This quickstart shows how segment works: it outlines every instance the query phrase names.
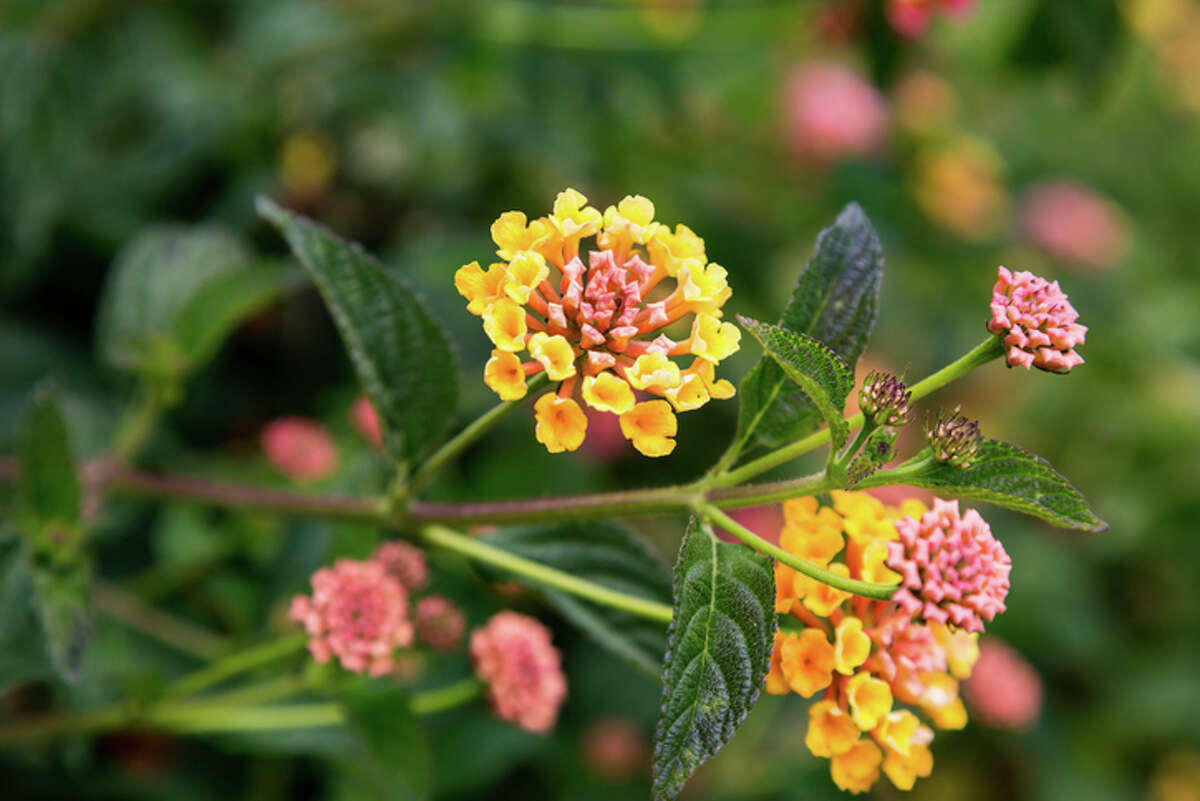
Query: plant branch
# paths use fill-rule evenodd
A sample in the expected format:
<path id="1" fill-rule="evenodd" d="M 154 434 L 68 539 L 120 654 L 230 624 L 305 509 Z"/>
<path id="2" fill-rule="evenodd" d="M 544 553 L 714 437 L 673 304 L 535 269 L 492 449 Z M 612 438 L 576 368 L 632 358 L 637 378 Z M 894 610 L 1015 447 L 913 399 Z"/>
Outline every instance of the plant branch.
<path id="1" fill-rule="evenodd" d="M 773 557 L 778 561 L 795 570 L 816 580 L 841 590 L 865 597 L 888 601 L 898 588 L 895 584 L 882 585 L 843 577 L 800 559 L 756 535 L 712 505 L 704 505 L 698 511 L 708 520 L 724 529 L 755 549 Z"/>
<path id="2" fill-rule="evenodd" d="M 472 444 L 501 420 L 524 403 L 524 399 L 502 402 L 479 417 L 451 439 L 441 446 L 414 474 L 406 489 L 409 496 L 416 495 L 432 481 L 440 470 L 450 463 Z M 543 371 L 528 382 L 527 391 L 533 391 L 541 387 L 548 378 Z"/>
<path id="3" fill-rule="evenodd" d="M 580 578 L 514 554 L 441 526 L 427 526 L 420 531 L 421 538 L 429 544 L 455 552 L 513 573 L 545 586 L 564 591 L 595 602 L 656 621 L 669 622 L 674 614 L 669 605 L 626 594 Z"/>
<path id="4" fill-rule="evenodd" d="M 438 713 L 464 704 L 482 696 L 486 687 L 485 683 L 479 678 L 473 676 L 443 687 L 435 688 L 414 694 L 410 701 L 410 708 L 415 715 L 420 716 Z"/>
<path id="5" fill-rule="evenodd" d="M 308 638 L 306 634 L 295 634 L 226 656 L 199 670 L 185 676 L 170 687 L 166 696 L 173 698 L 184 698 L 194 695 L 235 675 L 290 656 L 303 650 L 307 644 Z"/>
<path id="6" fill-rule="evenodd" d="M 713 482 L 714 487 L 725 487 L 736 486 L 813 450 L 830 441 L 830 432 L 826 427 L 802 439 L 766 454 L 716 478 Z M 1002 340 L 990 335 L 986 340 L 958 359 L 910 387 L 912 402 L 924 397 L 976 368 L 1004 354 Z M 848 419 L 850 429 L 861 428 L 865 420 L 861 413 Z"/>
<path id="7" fill-rule="evenodd" d="M 92 588 L 92 597 L 98 609 L 132 628 L 182 652 L 203 660 L 217 659 L 229 653 L 230 643 L 227 638 L 220 636 L 190 622 L 152 607 L 135 595 L 107 582 L 97 580 Z"/>

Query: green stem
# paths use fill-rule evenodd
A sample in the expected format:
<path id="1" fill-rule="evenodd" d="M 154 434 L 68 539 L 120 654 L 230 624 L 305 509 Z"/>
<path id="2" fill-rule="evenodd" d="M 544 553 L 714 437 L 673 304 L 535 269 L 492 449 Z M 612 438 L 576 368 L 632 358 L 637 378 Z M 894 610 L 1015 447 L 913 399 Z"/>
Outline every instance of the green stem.
<path id="1" fill-rule="evenodd" d="M 232 654 L 182 678 L 169 689 L 168 697 L 177 699 L 194 695 L 235 675 L 290 656 L 303 650 L 308 640 L 307 634 L 295 634 Z"/>
<path id="2" fill-rule="evenodd" d="M 241 686 L 230 690 L 204 696 L 204 702 L 243 706 L 268 703 L 290 697 L 308 688 L 310 682 L 302 675 L 283 675 L 260 682 Z"/>
<path id="3" fill-rule="evenodd" d="M 829 441 L 830 433 L 828 429 L 822 429 L 802 439 L 773 451 L 738 468 L 716 478 L 711 484 L 716 487 L 733 487 L 811 451 Z M 911 400 L 915 401 L 928 395 L 970 371 L 1002 355 L 1004 351 L 1002 342 L 995 335 L 990 337 L 955 361 L 910 387 L 912 393 Z M 851 429 L 861 428 L 865 420 L 861 412 L 848 420 Z"/>
<path id="4" fill-rule="evenodd" d="M 434 479 L 439 471 L 456 458 L 466 449 L 502 419 L 524 403 L 524 399 L 500 403 L 480 416 L 455 436 L 444 444 L 416 471 L 408 484 L 407 491 L 410 496 L 418 493 Z M 527 391 L 531 392 L 541 387 L 548 378 L 543 371 L 531 379 L 527 385 Z"/>
<path id="5" fill-rule="evenodd" d="M 206 661 L 219 658 L 229 653 L 230 645 L 228 639 L 187 621 L 159 610 L 142 601 L 139 597 L 107 582 L 97 580 L 92 591 L 92 598 L 97 608 L 128 626 L 180 651 Z"/>
<path id="6" fill-rule="evenodd" d="M 855 485 L 855 489 L 863 489 L 912 483 L 912 480 L 925 475 L 933 467 L 940 463 L 934 458 L 932 448 L 927 448 L 912 458 L 894 468 L 879 471 L 861 482 Z"/>
<path id="7" fill-rule="evenodd" d="M 412 696 L 410 706 L 413 713 L 418 716 L 422 716 L 441 712 L 464 704 L 482 696 L 486 686 L 483 681 L 475 677 L 469 677 L 453 684 L 417 693 Z"/>
<path id="8" fill-rule="evenodd" d="M 149 439 L 168 404 L 167 400 L 171 393 L 164 387 L 145 385 L 142 390 L 137 402 L 126 411 L 115 435 L 111 449 L 112 459 L 119 464 L 127 464 L 133 460 Z"/>
<path id="9" fill-rule="evenodd" d="M 887 585 L 871 583 L 840 576 L 796 557 L 753 533 L 709 503 L 701 507 L 700 512 L 705 518 L 729 532 L 758 551 L 765 553 L 791 568 L 823 583 L 841 590 L 865 597 L 883 600 L 889 600 L 899 586 L 892 584 Z"/>
<path id="10" fill-rule="evenodd" d="M 266 731 L 288 729 L 302 729 L 342 725 L 345 717 L 339 704 L 325 702 L 247 706 L 228 704 L 193 703 L 183 704 L 165 704 L 150 709 L 135 721 L 166 731 L 188 733 Z"/>
<path id="11" fill-rule="evenodd" d="M 529 579 L 542 585 L 567 592 L 592 601 L 656 621 L 669 622 L 674 614 L 672 608 L 668 605 L 626 594 L 583 579 L 511 553 L 441 526 L 426 526 L 419 534 L 425 542 L 463 555 Z"/>

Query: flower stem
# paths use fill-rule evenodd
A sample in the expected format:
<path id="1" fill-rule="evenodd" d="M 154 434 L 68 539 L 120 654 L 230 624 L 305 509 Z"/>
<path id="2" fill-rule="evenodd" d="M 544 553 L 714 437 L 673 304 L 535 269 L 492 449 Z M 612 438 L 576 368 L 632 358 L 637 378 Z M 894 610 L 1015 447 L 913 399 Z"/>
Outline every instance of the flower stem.
<path id="1" fill-rule="evenodd" d="M 179 699 L 194 695 L 237 674 L 296 654 L 305 648 L 308 638 L 306 634 L 295 634 L 232 654 L 182 678 L 169 689 L 167 697 Z"/>
<path id="2" fill-rule="evenodd" d="M 564 591 L 595 602 L 656 621 L 670 622 L 674 611 L 668 605 L 626 594 L 580 578 L 514 554 L 441 526 L 427 526 L 421 530 L 420 536 L 426 543 L 455 552 L 513 573 L 545 586 Z"/>
<path id="3" fill-rule="evenodd" d="M 228 654 L 230 650 L 229 640 L 187 621 L 154 608 L 135 595 L 107 582 L 97 580 L 92 591 L 92 599 L 98 609 L 130 627 L 180 651 L 203 660 L 213 660 Z"/>
<path id="4" fill-rule="evenodd" d="M 863 489 L 912 483 L 912 479 L 918 478 L 926 474 L 930 469 L 938 464 L 931 448 L 927 448 L 910 459 L 893 468 L 879 471 L 855 485 L 855 489 Z"/>
<path id="5" fill-rule="evenodd" d="M 450 463 L 485 433 L 524 402 L 523 398 L 518 400 L 502 402 L 479 417 L 439 448 L 413 475 L 408 484 L 407 491 L 410 496 L 418 493 L 432 481 L 440 470 Z M 527 385 L 527 391 L 531 392 L 541 387 L 548 379 L 544 371 L 531 379 Z"/>
<path id="6" fill-rule="evenodd" d="M 168 400 L 173 393 L 168 387 L 155 384 L 147 384 L 142 387 L 140 398 L 125 413 L 114 436 L 111 452 L 113 460 L 120 464 L 127 464 L 135 458 L 153 433 L 155 427 L 169 404 Z"/>
<path id="7" fill-rule="evenodd" d="M 747 529 L 711 504 L 701 506 L 700 512 L 706 519 L 724 529 L 755 549 L 774 557 L 778 561 L 816 580 L 841 590 L 865 597 L 883 600 L 889 600 L 899 586 L 894 584 L 876 584 L 843 577 L 800 559 L 767 541 Z"/>
<path id="8" fill-rule="evenodd" d="M 718 487 L 735 486 L 811 451 L 830 440 L 829 429 L 822 429 L 802 439 L 764 455 L 716 478 L 711 485 Z M 976 368 L 1004 354 L 1003 343 L 996 337 L 990 335 L 987 339 L 955 361 L 910 387 L 912 402 L 924 397 Z M 861 413 L 847 420 L 851 429 L 861 428 L 865 420 Z"/>
<path id="9" fill-rule="evenodd" d="M 464 704 L 482 696 L 486 686 L 483 681 L 475 677 L 470 677 L 452 684 L 414 694 L 410 701 L 410 708 L 415 715 L 420 716 L 438 713 Z"/>

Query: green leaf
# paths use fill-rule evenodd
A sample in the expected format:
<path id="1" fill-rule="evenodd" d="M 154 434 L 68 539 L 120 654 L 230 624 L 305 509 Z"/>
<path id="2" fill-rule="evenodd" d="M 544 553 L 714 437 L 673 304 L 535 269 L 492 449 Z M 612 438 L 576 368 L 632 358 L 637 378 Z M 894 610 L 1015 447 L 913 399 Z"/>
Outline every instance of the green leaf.
<path id="1" fill-rule="evenodd" d="M 629 595 L 670 604 L 671 584 L 665 565 L 625 528 L 613 523 L 599 523 L 501 529 L 485 537 L 486 543 Z M 542 593 L 550 604 L 568 620 L 629 665 L 654 678 L 660 675 L 662 658 L 666 648 L 666 627 L 632 614 L 585 601 L 564 592 L 546 589 L 530 582 L 531 587 Z"/>
<path id="2" fill-rule="evenodd" d="M 16 523 L 23 533 L 30 566 L 35 604 L 52 662 L 64 680 L 74 681 L 78 676 L 84 649 L 92 632 L 92 618 L 89 601 L 90 570 L 81 549 L 83 527 L 80 518 L 80 491 L 67 432 L 53 389 L 44 385 L 35 390 L 22 417 L 18 437 L 18 458 L 19 470 Z"/>
<path id="3" fill-rule="evenodd" d="M 675 571 L 675 603 L 664 667 L 662 704 L 655 736 L 653 798 L 658 801 L 676 796 L 690 776 L 729 740 L 758 699 L 768 668 L 776 623 L 773 568 L 771 559 L 743 546 L 719 542 L 692 519 L 685 534 Z"/>
<path id="4" fill-rule="evenodd" d="M 191 370 L 207 362 L 215 355 L 221 345 L 243 320 L 271 304 L 298 283 L 301 274 L 280 264 L 263 264 L 247 265 L 244 269 L 220 275 L 199 288 L 180 309 L 174 320 L 172 337 Z"/>
<path id="5" fill-rule="evenodd" d="M 388 451 L 397 461 L 412 461 L 444 434 L 457 403 L 457 368 L 455 355 L 442 330 L 403 278 L 389 271 L 357 245 L 348 244 L 328 230 L 261 197 L 256 201 L 259 214 L 277 227 L 313 279 L 331 313 L 367 395 L 380 416 Z"/>
<path id="6" fill-rule="evenodd" d="M 1107 530 L 1107 524 L 1098 518 L 1078 490 L 1043 458 L 1008 442 L 985 438 L 973 465 L 964 471 L 941 463 L 924 475 L 905 478 L 905 483 L 934 490 L 940 493 L 982 500 L 1031 515 L 1058 526 L 1093 531 Z"/>
<path id="7" fill-rule="evenodd" d="M 818 235 L 815 251 L 799 278 L 792 297 L 779 322 L 782 328 L 812 337 L 830 347 L 852 370 L 865 347 L 874 326 L 883 271 L 883 255 L 880 240 L 860 207 L 853 203 L 846 206 L 833 225 Z M 774 359 L 762 359 L 743 379 L 740 389 L 741 400 L 735 446 L 740 449 L 754 437 L 762 444 L 774 448 L 809 434 L 819 426 L 822 417 L 800 388 L 792 385 Z"/>
<path id="8" fill-rule="evenodd" d="M 739 315 L 737 321 L 758 340 L 766 352 L 779 366 L 787 377 L 801 388 L 815 409 L 830 427 L 833 450 L 839 450 L 848 439 L 849 426 L 843 415 L 846 398 L 854 388 L 854 377 L 849 367 L 831 348 L 808 336 Z"/>
<path id="9" fill-rule="evenodd" d="M 164 381 L 176 381 L 203 364 L 242 319 L 275 299 L 287 287 L 286 270 L 254 264 L 250 250 L 232 233 L 220 227 L 163 225 L 146 230 L 129 242 L 117 255 L 100 303 L 97 337 L 102 358 L 112 366 Z"/>
<path id="10" fill-rule="evenodd" d="M 339 694 L 346 718 L 346 724 L 353 739 L 357 741 L 358 753 L 352 757 L 348 766 L 349 771 L 372 797 L 385 801 L 417 801 L 430 797 L 432 777 L 432 756 L 425 733 L 413 712 L 405 695 L 393 684 L 375 681 L 354 681 Z"/>
<path id="11" fill-rule="evenodd" d="M 40 542 L 44 537 L 57 538 L 66 535 L 73 540 L 77 537 L 80 511 L 80 491 L 67 431 L 54 388 L 44 382 L 35 389 L 25 407 L 18 429 L 17 455 L 19 468 L 16 501 L 16 518 L 19 526 L 31 542 Z"/>

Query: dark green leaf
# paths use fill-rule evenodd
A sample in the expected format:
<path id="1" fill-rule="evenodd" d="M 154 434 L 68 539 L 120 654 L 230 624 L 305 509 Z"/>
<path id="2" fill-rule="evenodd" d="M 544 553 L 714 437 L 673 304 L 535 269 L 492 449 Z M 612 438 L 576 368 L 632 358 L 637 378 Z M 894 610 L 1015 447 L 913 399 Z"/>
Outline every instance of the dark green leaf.
<path id="1" fill-rule="evenodd" d="M 653 794 L 655 800 L 674 798 L 691 775 L 729 740 L 758 699 L 768 669 L 776 622 L 773 569 L 771 559 L 743 546 L 719 542 L 692 520 L 685 535 L 675 570 L 675 603 L 663 676 L 663 698 L 655 736 Z"/>
<path id="2" fill-rule="evenodd" d="M 600 523 L 502 529 L 485 537 L 487 543 L 579 577 L 630 595 L 669 604 L 671 600 L 671 584 L 665 565 L 625 528 L 614 523 Z M 662 657 L 666 649 L 666 626 L 628 613 L 587 602 L 568 594 L 531 585 L 543 593 L 549 602 L 566 618 L 628 664 L 654 678 L 660 675 Z"/>
<path id="3" fill-rule="evenodd" d="M 201 301 L 201 309 L 192 308 L 202 297 L 216 291 L 211 287 L 228 282 L 236 291 L 238 280 L 230 277 L 239 273 L 252 272 L 250 251 L 236 236 L 222 228 L 211 227 L 160 226 L 147 230 L 132 240 L 117 255 L 100 303 L 97 337 L 102 358 L 115 367 L 169 380 L 181 377 L 200 365 L 200 358 L 210 356 L 219 343 L 219 337 L 227 335 L 239 318 L 275 296 L 254 285 L 256 278 L 245 279 L 253 297 L 234 300 L 226 296 L 227 307 L 211 321 L 195 319 L 206 307 L 211 315 L 214 303 Z M 191 318 L 182 331 L 189 340 L 186 345 L 179 341 L 181 315 Z"/>
<path id="4" fill-rule="evenodd" d="M 269 305 L 286 292 L 301 276 L 298 272 L 279 265 L 257 264 L 215 277 L 197 290 L 179 310 L 174 320 L 172 337 L 190 369 L 210 360 L 224 341 L 243 320 Z"/>
<path id="5" fill-rule="evenodd" d="M 356 682 L 340 693 L 348 729 L 352 737 L 357 740 L 359 753 L 352 757 L 348 766 L 352 775 L 359 780 L 372 797 L 386 801 L 416 801 L 430 797 L 432 757 L 424 731 L 412 711 L 404 694 L 393 684 L 374 681 Z"/>
<path id="6" fill-rule="evenodd" d="M 861 208 L 852 202 L 841 213 L 833 225 L 820 233 L 813 256 L 805 267 L 779 323 L 782 328 L 812 337 L 830 347 L 852 371 L 873 330 L 883 272 L 883 253 L 878 237 Z M 762 359 L 741 382 L 736 446 L 740 448 L 753 437 L 766 446 L 773 447 L 801 438 L 819 426 L 822 417 L 799 387 L 793 386 L 773 359 Z"/>
<path id="7" fill-rule="evenodd" d="M 327 229 L 282 208 L 266 198 L 258 198 L 258 213 L 278 228 L 313 279 L 333 317 L 367 395 L 380 416 L 389 453 L 398 460 L 411 462 L 441 437 L 449 422 L 457 401 L 457 368 L 454 354 L 441 329 L 403 279 L 389 271 L 357 245 L 348 244 Z"/>
<path id="8" fill-rule="evenodd" d="M 854 388 L 854 377 L 849 368 L 833 350 L 813 338 L 739 315 L 737 319 L 762 345 L 767 355 L 774 359 L 787 377 L 801 388 L 813 406 L 829 426 L 834 450 L 839 450 L 848 439 L 849 427 L 843 415 L 846 398 Z"/>
<path id="9" fill-rule="evenodd" d="M 6 691 L 9 687 L 28 680 L 53 675 L 53 668 L 41 643 L 41 635 L 34 617 L 32 603 L 33 589 L 24 544 L 18 540 L 0 543 L 0 609 L 5 610 L 0 616 L 0 692 Z"/>
<path id="10" fill-rule="evenodd" d="M 39 541 L 45 537 L 56 538 L 64 535 L 74 539 L 77 533 L 80 510 L 80 491 L 67 432 L 54 390 L 49 384 L 43 384 L 35 389 L 24 410 L 18 430 L 17 454 L 19 469 L 16 504 L 18 525 L 32 541 Z"/>
<path id="11" fill-rule="evenodd" d="M 1028 514 L 1062 527 L 1098 531 L 1106 530 L 1108 525 L 1097 517 L 1079 491 L 1046 460 L 1015 445 L 999 440 L 985 439 L 972 466 L 964 470 L 941 464 L 924 476 L 904 480 L 909 484 L 935 490 L 940 493 L 983 500 Z"/>

